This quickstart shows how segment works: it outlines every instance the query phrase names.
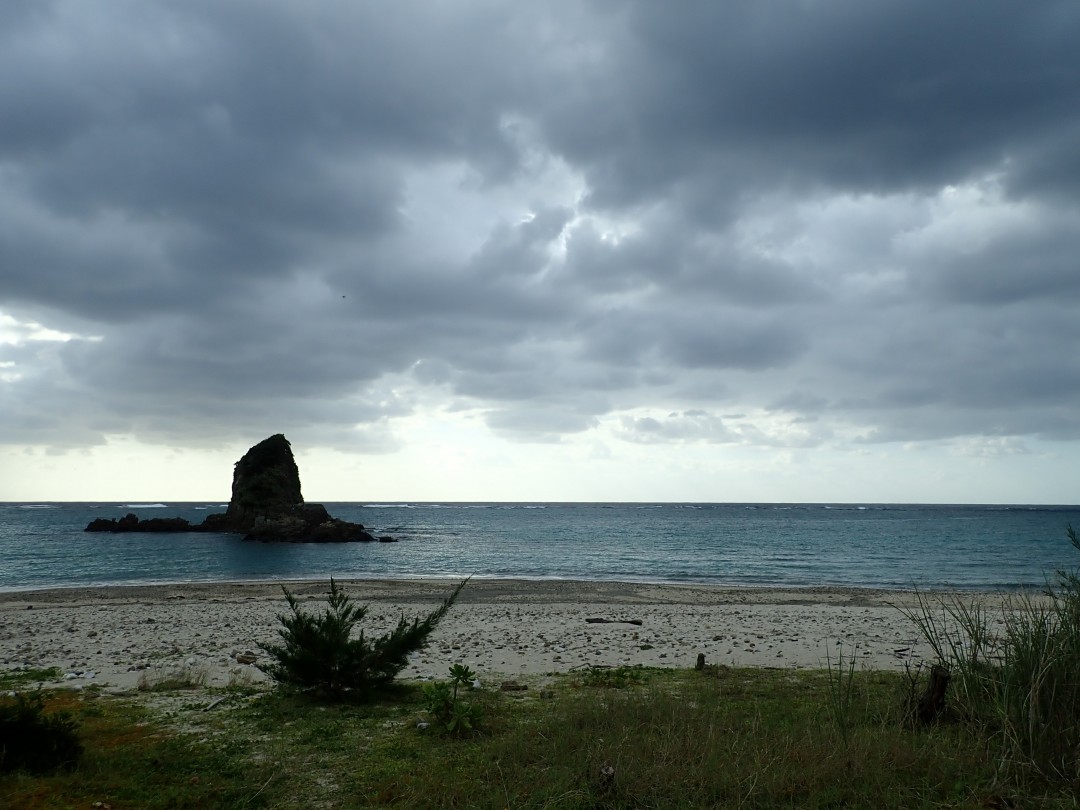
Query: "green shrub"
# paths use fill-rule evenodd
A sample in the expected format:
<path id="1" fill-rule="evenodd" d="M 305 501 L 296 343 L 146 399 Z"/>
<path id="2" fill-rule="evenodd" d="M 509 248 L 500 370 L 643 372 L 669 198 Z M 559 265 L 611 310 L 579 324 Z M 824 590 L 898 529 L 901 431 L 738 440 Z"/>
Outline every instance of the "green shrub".
<path id="1" fill-rule="evenodd" d="M 0 773 L 23 770 L 33 773 L 41 773 L 75 766 L 82 752 L 82 746 L 78 739 L 76 721 L 65 711 L 45 715 L 43 698 L 38 690 L 27 696 L 17 692 L 13 698 L 0 699 Z"/>
<path id="2" fill-rule="evenodd" d="M 327 608 L 320 614 L 310 614 L 302 611 L 296 598 L 283 586 L 284 592 L 291 612 L 277 616 L 282 625 L 278 632 L 284 643 L 267 645 L 266 650 L 276 661 L 267 668 L 267 673 L 281 684 L 309 691 L 333 699 L 368 699 L 372 691 L 388 684 L 407 663 L 409 654 L 420 649 L 427 643 L 428 637 L 453 604 L 468 580 L 461 582 L 438 608 L 423 618 L 414 618 L 411 622 L 402 617 L 394 631 L 373 640 L 367 638 L 362 631 L 353 639 L 353 630 L 366 616 L 368 607 L 354 605 L 349 596 L 331 578 L 331 589 Z"/>
<path id="3" fill-rule="evenodd" d="M 476 679 L 476 675 L 467 665 L 455 664 L 448 669 L 452 680 L 448 683 L 439 681 L 425 685 L 423 689 L 427 705 L 427 711 L 438 724 L 449 733 L 458 735 L 477 729 L 482 721 L 483 713 L 479 705 L 458 699 L 458 688 L 471 683 Z"/>

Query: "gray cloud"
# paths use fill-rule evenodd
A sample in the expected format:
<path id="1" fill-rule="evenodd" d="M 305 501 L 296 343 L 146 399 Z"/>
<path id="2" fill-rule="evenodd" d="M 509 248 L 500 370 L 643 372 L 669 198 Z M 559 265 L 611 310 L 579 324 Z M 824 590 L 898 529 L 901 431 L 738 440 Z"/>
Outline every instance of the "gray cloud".
<path id="1" fill-rule="evenodd" d="M 332 445 L 381 452 L 396 448 L 395 421 L 437 398 L 478 411 L 493 432 L 520 441 L 555 441 L 614 419 L 616 435 L 633 442 L 735 441 L 770 446 L 814 446 L 842 434 L 859 441 L 937 440 L 960 436 L 1077 438 L 1080 340 L 1074 308 L 1078 297 L 1080 76 L 1080 13 L 1071 2 L 981 3 L 976 10 L 926 2 L 855 2 L 655 5 L 454 3 L 443 6 L 231 2 L 6 3 L 0 20 L 0 313 L 99 341 L 33 342 L 14 325 L 0 351 L 0 441 L 84 447 L 113 432 L 182 444 L 284 430 Z M 786 434 L 715 415 L 731 409 L 788 419 Z"/>

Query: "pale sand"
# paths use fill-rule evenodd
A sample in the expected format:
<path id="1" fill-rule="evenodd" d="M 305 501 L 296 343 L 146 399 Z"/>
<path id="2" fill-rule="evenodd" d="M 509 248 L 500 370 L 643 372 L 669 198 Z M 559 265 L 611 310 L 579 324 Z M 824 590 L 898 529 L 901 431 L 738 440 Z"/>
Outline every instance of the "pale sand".
<path id="1" fill-rule="evenodd" d="M 788 590 L 562 581 L 472 580 L 434 634 L 427 648 L 413 656 L 402 677 L 444 677 L 450 664 L 467 663 L 489 682 L 603 665 L 693 666 L 700 652 L 711 665 L 822 669 L 842 653 L 869 669 L 902 669 L 905 662 L 918 663 L 930 654 L 911 622 L 898 607 L 915 605 L 915 594 L 839 588 Z M 268 661 L 263 645 L 277 640 L 278 616 L 286 607 L 279 583 L 233 583 L 64 589 L 0 594 L 0 671 L 31 667 L 60 667 L 70 687 L 98 684 L 111 690 L 133 689 L 144 672 L 152 679 L 164 671 L 187 667 L 206 674 L 210 685 L 224 685 L 233 680 L 265 680 L 257 665 Z M 402 614 L 410 618 L 431 611 L 456 584 L 444 580 L 342 582 L 349 595 L 371 607 L 364 626 L 369 634 L 390 628 Z M 321 608 L 329 583 L 325 582 L 297 582 L 288 586 L 310 610 Z M 249 652 L 258 657 L 255 666 L 237 663 L 236 655 Z M 1001 605 L 1001 597 L 980 595 L 991 607 Z M 588 623 L 587 618 L 608 618 L 612 623 Z"/>

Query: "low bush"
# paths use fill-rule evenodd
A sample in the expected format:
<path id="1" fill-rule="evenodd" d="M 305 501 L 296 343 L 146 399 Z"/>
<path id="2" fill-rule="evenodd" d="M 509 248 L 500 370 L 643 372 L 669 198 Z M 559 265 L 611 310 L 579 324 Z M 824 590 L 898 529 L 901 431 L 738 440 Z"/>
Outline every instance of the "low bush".
<path id="1" fill-rule="evenodd" d="M 449 667 L 450 682 L 437 681 L 424 686 L 423 690 L 429 714 L 442 729 L 453 735 L 460 735 L 478 729 L 483 717 L 483 713 L 480 705 L 458 698 L 459 688 L 473 684 L 477 675 L 466 665 L 457 664 Z"/>
<path id="2" fill-rule="evenodd" d="M 0 699 L 0 772 L 23 770 L 32 773 L 42 773 L 63 768 L 70 768 L 76 765 L 82 752 L 82 746 L 78 738 L 76 721 L 66 712 L 46 713 L 40 690 L 26 695 L 17 692 L 13 697 Z"/>
<path id="3" fill-rule="evenodd" d="M 362 631 L 354 639 L 353 630 L 366 617 L 368 606 L 356 606 L 332 578 L 327 608 L 319 615 L 302 611 L 297 599 L 283 586 L 290 613 L 278 615 L 282 626 L 278 631 L 283 643 L 265 645 L 274 662 L 265 671 L 280 684 L 312 692 L 331 699 L 368 699 L 373 691 L 388 684 L 407 664 L 410 653 L 422 648 L 439 622 L 446 614 L 468 581 L 461 582 L 438 608 L 423 618 L 415 618 L 410 622 L 403 616 L 394 630 L 373 640 L 367 638 Z"/>

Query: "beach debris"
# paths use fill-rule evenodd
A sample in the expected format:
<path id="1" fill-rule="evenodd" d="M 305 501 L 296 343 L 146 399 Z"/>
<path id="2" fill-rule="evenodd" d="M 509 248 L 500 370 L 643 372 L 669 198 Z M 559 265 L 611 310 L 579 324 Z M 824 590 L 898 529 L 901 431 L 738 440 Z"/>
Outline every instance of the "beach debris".
<path id="1" fill-rule="evenodd" d="M 519 691 L 524 691 L 528 689 L 527 685 L 522 684 L 516 681 L 510 680 L 512 681 L 503 681 L 500 685 L 500 691 L 504 692 Z"/>
<path id="2" fill-rule="evenodd" d="M 416 724 L 416 729 L 421 731 L 426 730 L 430 727 L 430 723 L 425 721 L 421 721 Z"/>
<path id="3" fill-rule="evenodd" d="M 223 696 L 214 700 L 209 704 L 202 709 L 203 712 L 208 712 L 215 708 L 227 699 L 227 696 Z"/>
<path id="4" fill-rule="evenodd" d="M 247 665 L 252 665 L 256 663 L 259 657 L 253 652 L 249 650 L 242 652 L 238 652 L 234 654 L 234 659 L 237 663 Z"/>
<path id="5" fill-rule="evenodd" d="M 639 619 L 612 619 L 597 617 L 585 618 L 585 623 L 596 624 L 611 624 L 618 623 L 639 626 L 643 626 L 643 621 Z"/>

